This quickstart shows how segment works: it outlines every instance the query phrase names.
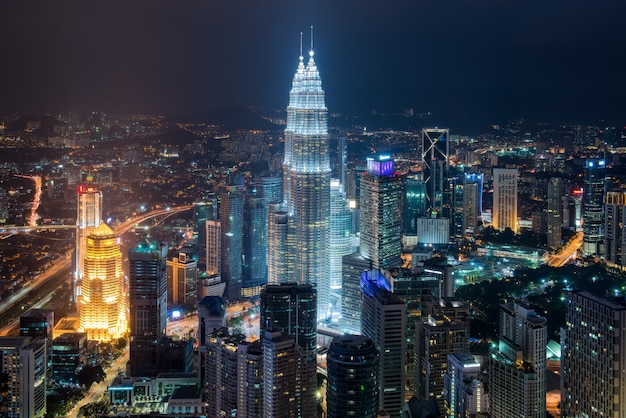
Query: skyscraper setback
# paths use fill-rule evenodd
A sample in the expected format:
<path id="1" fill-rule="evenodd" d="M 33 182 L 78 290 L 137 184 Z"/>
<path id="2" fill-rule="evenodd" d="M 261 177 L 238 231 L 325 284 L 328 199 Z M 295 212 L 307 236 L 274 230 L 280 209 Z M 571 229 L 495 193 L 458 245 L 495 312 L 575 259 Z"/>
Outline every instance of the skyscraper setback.
<path id="1" fill-rule="evenodd" d="M 331 171 L 329 153 L 327 113 L 321 81 L 311 48 L 308 63 L 304 65 L 304 57 L 300 54 L 298 67 L 293 80 L 287 112 L 287 126 L 285 130 L 285 155 L 283 165 L 283 191 L 288 216 L 293 218 L 294 232 L 295 280 L 301 284 L 316 284 L 318 295 L 318 315 L 321 320 L 327 315 L 329 305 L 330 281 L 330 187 Z"/>

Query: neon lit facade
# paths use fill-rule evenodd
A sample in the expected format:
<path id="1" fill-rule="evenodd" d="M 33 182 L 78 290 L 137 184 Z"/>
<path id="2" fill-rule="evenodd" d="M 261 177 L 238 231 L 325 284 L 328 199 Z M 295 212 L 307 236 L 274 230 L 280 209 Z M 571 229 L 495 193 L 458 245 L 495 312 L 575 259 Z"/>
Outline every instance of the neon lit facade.
<path id="1" fill-rule="evenodd" d="M 127 315 L 125 293 L 123 287 L 122 256 L 118 238 L 106 224 L 102 223 L 86 238 L 86 249 L 84 263 L 85 268 L 82 284 L 82 295 L 79 302 L 80 332 L 86 332 L 89 340 L 108 341 L 121 337 L 127 331 Z"/>
<path id="2" fill-rule="evenodd" d="M 283 165 L 284 175 L 284 195 L 288 214 L 294 220 L 295 246 L 295 281 L 300 284 L 315 284 L 318 292 L 318 318 L 323 320 L 329 311 L 330 277 L 330 184 L 331 170 L 329 158 L 327 111 L 320 77 L 311 49 L 308 63 L 304 66 L 304 59 L 301 55 L 293 81 L 289 105 L 287 109 L 287 126 L 285 132 L 285 157 Z"/>

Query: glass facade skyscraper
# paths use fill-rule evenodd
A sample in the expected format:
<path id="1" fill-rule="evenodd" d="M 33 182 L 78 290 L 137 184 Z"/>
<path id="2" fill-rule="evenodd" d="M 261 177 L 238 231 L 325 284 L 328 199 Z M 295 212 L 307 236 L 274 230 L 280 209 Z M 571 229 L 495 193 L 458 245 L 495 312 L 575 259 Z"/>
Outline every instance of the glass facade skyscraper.
<path id="1" fill-rule="evenodd" d="M 592 159 L 585 161 L 584 174 L 583 205 L 583 255 L 603 256 L 603 252 L 604 229 L 603 221 L 604 213 L 604 197 L 606 177 L 606 165 L 605 160 Z"/>
<path id="2" fill-rule="evenodd" d="M 283 165 L 283 189 L 288 215 L 294 219 L 295 249 L 295 279 L 299 284 L 315 284 L 318 292 L 318 312 L 321 320 L 328 311 L 330 288 L 330 186 L 331 169 L 329 158 L 329 150 L 327 114 L 321 80 L 314 58 L 313 50 L 305 67 L 304 56 L 300 56 L 296 73 L 293 80 L 287 112 L 287 126 L 285 130 L 285 155 Z"/>

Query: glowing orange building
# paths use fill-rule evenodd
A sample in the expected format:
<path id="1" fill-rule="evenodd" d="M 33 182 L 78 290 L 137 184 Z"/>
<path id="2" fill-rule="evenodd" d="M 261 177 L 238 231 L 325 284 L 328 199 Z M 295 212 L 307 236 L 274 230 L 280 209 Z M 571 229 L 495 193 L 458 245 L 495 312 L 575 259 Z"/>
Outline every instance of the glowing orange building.
<path id="1" fill-rule="evenodd" d="M 123 285 L 122 256 L 117 236 L 105 223 L 101 223 L 86 239 L 86 247 L 84 263 L 84 274 L 82 282 L 82 296 L 79 302 L 80 332 L 86 332 L 89 340 L 108 341 L 118 338 L 127 331 L 127 318 L 125 294 Z"/>

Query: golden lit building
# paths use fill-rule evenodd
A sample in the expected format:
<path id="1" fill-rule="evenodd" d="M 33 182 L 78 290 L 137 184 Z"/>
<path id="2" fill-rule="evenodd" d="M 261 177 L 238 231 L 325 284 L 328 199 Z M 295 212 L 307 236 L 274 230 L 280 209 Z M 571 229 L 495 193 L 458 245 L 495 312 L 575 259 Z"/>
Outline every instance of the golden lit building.
<path id="1" fill-rule="evenodd" d="M 118 338 L 127 331 L 127 318 L 125 294 L 123 285 L 122 256 L 117 235 L 103 222 L 86 238 L 86 249 L 84 263 L 84 274 L 82 284 L 82 296 L 79 302 L 80 332 L 86 332 L 89 340 L 108 341 Z"/>

